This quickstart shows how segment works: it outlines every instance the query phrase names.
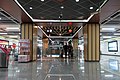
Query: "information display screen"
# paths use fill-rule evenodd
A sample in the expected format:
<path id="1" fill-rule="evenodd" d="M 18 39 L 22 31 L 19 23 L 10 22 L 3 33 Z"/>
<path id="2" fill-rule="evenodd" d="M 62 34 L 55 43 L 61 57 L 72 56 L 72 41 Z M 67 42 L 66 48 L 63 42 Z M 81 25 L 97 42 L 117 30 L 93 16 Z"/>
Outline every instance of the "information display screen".
<path id="1" fill-rule="evenodd" d="M 108 42 L 108 51 L 111 52 L 118 52 L 118 42 L 116 41 L 110 41 L 112 42 Z"/>

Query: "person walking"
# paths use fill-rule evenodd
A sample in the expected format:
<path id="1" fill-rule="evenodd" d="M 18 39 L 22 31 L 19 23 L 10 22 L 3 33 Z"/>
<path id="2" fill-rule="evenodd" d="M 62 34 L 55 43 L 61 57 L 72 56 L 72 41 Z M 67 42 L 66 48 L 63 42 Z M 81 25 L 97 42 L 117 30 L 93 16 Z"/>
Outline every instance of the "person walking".
<path id="1" fill-rule="evenodd" d="M 68 48 L 68 54 L 70 58 L 73 58 L 73 48 L 71 44 L 72 43 L 69 43 Z"/>
<path id="2" fill-rule="evenodd" d="M 65 55 L 65 58 L 67 58 L 67 47 L 68 49 L 67 42 L 63 47 Z"/>

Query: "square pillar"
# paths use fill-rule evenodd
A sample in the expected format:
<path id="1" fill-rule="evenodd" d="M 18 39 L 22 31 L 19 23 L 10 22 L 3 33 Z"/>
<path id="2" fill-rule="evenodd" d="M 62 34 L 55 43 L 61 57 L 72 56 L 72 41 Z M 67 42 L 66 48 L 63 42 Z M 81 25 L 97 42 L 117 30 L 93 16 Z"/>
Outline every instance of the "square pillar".
<path id="1" fill-rule="evenodd" d="M 37 57 L 37 29 L 33 27 L 36 25 L 32 23 L 22 23 L 21 26 L 21 39 L 29 39 L 31 41 L 30 46 L 31 46 L 30 49 L 30 60 L 32 61 L 37 59 L 36 55 Z"/>
<path id="2" fill-rule="evenodd" d="M 84 57 L 85 61 L 99 61 L 100 59 L 100 35 L 99 37 L 100 31 L 100 25 L 97 23 L 89 23 L 85 25 L 83 29 L 84 43 Z"/>

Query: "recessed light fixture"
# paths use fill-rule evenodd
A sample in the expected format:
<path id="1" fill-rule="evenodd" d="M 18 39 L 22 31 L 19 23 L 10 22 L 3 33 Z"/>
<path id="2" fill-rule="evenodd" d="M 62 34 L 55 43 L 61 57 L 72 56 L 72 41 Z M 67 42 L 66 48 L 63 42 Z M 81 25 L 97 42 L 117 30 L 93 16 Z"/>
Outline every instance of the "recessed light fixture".
<path id="1" fill-rule="evenodd" d="M 46 31 L 49 32 L 49 30 Z"/>
<path id="2" fill-rule="evenodd" d="M 115 28 L 102 28 L 102 30 L 113 31 L 115 31 Z"/>
<path id="3" fill-rule="evenodd" d="M 99 34 L 102 35 L 102 33 Z"/>
<path id="4" fill-rule="evenodd" d="M 38 26 L 34 26 L 34 28 L 38 28 Z"/>
<path id="5" fill-rule="evenodd" d="M 43 28 L 43 26 L 40 27 Z"/>
<path id="6" fill-rule="evenodd" d="M 50 31 L 51 32 L 52 32 L 51 28 Z"/>
<path id="7" fill-rule="evenodd" d="M 90 7 L 91 11 L 93 8 L 94 7 Z"/>
<path id="8" fill-rule="evenodd" d="M 65 8 L 63 7 L 65 6 L 61 6 L 61 9 Z"/>
<path id="9" fill-rule="evenodd" d="M 2 19 L 0 16 L 0 21 Z"/>
<path id="10" fill-rule="evenodd" d="M 76 0 L 76 2 L 79 2 L 79 0 Z"/>
<path id="11" fill-rule="evenodd" d="M 31 10 L 34 8 L 30 7 Z"/>
<path id="12" fill-rule="evenodd" d="M 43 2 L 45 0 L 40 0 Z"/>

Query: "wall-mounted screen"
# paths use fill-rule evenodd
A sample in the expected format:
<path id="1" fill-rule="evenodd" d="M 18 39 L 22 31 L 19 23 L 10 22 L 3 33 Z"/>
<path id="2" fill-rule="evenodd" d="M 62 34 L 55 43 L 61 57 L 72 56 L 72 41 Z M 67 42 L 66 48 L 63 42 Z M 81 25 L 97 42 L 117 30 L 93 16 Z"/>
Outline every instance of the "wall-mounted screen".
<path id="1" fill-rule="evenodd" d="M 118 42 L 116 41 L 111 41 L 109 42 L 108 43 L 108 51 L 111 52 L 118 52 Z"/>

